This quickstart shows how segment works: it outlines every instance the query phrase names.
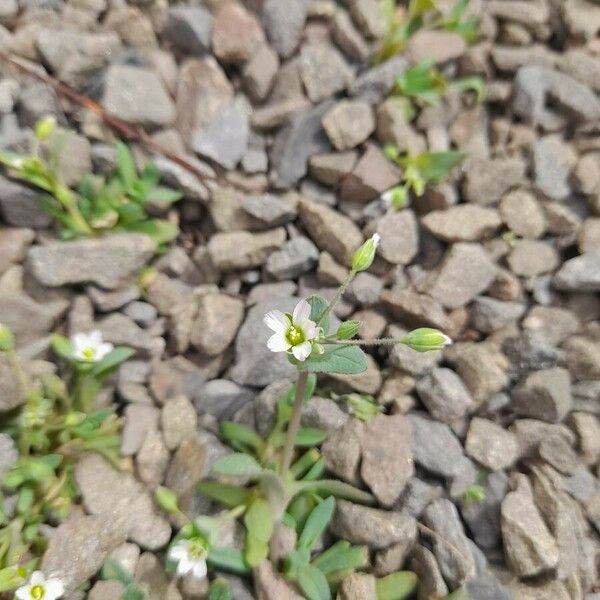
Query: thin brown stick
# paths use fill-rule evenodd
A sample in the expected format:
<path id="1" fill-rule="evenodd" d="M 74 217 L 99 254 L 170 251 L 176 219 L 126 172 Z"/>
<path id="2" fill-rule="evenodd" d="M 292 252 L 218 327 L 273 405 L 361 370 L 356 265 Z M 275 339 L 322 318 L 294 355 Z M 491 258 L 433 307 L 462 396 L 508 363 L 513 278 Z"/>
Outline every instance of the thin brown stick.
<path id="1" fill-rule="evenodd" d="M 148 150 L 158 154 L 172 161 L 193 174 L 201 180 L 206 180 L 223 183 L 229 186 L 235 185 L 217 175 L 213 176 L 204 172 L 195 165 L 151 138 L 141 127 L 136 127 L 108 113 L 100 103 L 78 92 L 70 86 L 52 76 L 35 70 L 8 54 L 0 51 L 0 61 L 8 64 L 16 69 L 21 73 L 53 88 L 59 95 L 69 99 L 76 104 L 91 111 L 100 117 L 102 121 L 117 132 L 123 137 L 129 140 L 138 142 Z"/>

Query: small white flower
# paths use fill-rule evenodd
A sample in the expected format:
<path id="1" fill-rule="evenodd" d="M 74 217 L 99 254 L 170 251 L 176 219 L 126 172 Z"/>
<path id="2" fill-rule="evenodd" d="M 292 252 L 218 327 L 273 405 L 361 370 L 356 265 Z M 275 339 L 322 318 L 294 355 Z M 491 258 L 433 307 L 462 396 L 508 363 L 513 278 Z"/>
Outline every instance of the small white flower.
<path id="1" fill-rule="evenodd" d="M 45 575 L 40 571 L 34 571 L 30 578 L 29 583 L 17 589 L 15 595 L 18 600 L 56 600 L 64 594 L 64 585 L 59 579 L 53 578 L 46 579 Z"/>
<path id="2" fill-rule="evenodd" d="M 78 333 L 73 336 L 71 340 L 73 347 L 73 358 L 80 361 L 93 363 L 101 361 L 105 356 L 113 350 L 113 345 L 107 342 L 103 342 L 102 333 L 96 330 L 89 333 Z"/>
<path id="3" fill-rule="evenodd" d="M 176 574 L 180 577 L 184 576 L 191 572 L 195 578 L 200 579 L 205 578 L 207 571 L 206 557 L 207 555 L 207 543 L 199 537 L 188 539 L 181 539 L 170 548 L 168 554 L 168 559 L 177 562 L 177 567 Z"/>
<path id="4" fill-rule="evenodd" d="M 298 361 L 305 361 L 310 355 L 313 348 L 312 341 L 318 339 L 319 329 L 314 321 L 310 320 L 311 306 L 306 300 L 301 300 L 296 306 L 292 314 L 282 312 L 278 310 L 271 311 L 264 316 L 264 323 L 275 333 L 268 339 L 267 346 L 273 352 L 291 352 Z"/>

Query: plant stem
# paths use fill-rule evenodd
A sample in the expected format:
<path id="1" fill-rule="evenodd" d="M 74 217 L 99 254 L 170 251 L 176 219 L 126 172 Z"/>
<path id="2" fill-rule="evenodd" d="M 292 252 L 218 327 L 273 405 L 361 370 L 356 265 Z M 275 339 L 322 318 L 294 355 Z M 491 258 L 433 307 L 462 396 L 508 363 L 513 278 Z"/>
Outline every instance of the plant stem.
<path id="1" fill-rule="evenodd" d="M 281 475 L 285 483 L 292 460 L 297 436 L 300 426 L 302 406 L 304 399 L 308 376 L 308 372 L 300 371 L 297 379 L 294 402 L 292 410 L 292 415 L 287 429 L 286 440 L 283 452 L 281 464 Z"/>
<path id="2" fill-rule="evenodd" d="M 356 275 L 356 271 L 351 270 L 342 284 L 338 289 L 333 299 L 332 300 L 320 316 L 316 324 L 319 326 L 326 317 L 330 314 L 332 310 L 339 301 Z"/>
<path id="3" fill-rule="evenodd" d="M 400 343 L 405 345 L 404 339 L 390 338 L 380 338 L 378 339 L 356 340 L 332 340 L 324 342 L 328 344 L 343 345 L 371 346 L 386 345 L 395 345 Z"/>

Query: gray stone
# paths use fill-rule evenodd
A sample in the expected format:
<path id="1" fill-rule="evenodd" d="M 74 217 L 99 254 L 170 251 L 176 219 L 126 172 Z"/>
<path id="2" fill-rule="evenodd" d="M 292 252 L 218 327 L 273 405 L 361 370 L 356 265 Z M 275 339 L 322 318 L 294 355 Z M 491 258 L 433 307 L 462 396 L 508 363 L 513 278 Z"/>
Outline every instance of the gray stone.
<path id="1" fill-rule="evenodd" d="M 109 289 L 119 288 L 135 275 L 154 253 L 155 243 L 148 237 L 141 234 L 113 234 L 102 239 L 88 239 L 66 242 L 54 242 L 30 248 L 28 255 L 28 263 L 33 275 L 42 285 L 53 287 L 64 285 L 92 282 Z"/>
<path id="2" fill-rule="evenodd" d="M 538 190 L 551 200 L 565 200 L 571 192 L 569 181 L 570 173 L 576 162 L 576 154 L 560 135 L 550 135 L 540 139 L 534 144 L 532 149 L 535 184 Z"/>
<path id="3" fill-rule="evenodd" d="M 161 562 L 157 556 L 149 552 L 146 552 L 141 555 L 136 568 L 134 578 L 137 583 L 148 600 L 182 600 L 182 597 L 177 588 L 177 581 L 168 577 Z"/>
<path id="4" fill-rule="evenodd" d="M 574 379 L 579 380 L 595 380 L 600 379 L 600 343 L 593 339 L 581 336 L 575 336 L 567 340 L 564 346 L 567 352 L 567 366 Z"/>
<path id="5" fill-rule="evenodd" d="M 145 483 L 150 489 L 154 489 L 163 482 L 170 458 L 170 454 L 165 444 L 161 433 L 155 430 L 150 430 L 147 434 L 142 445 L 135 457 L 136 472 L 141 481 Z"/>
<path id="6" fill-rule="evenodd" d="M 320 102 L 345 89 L 351 84 L 354 78 L 353 70 L 348 65 L 343 57 L 335 47 L 321 43 L 303 45 L 300 54 L 300 74 L 306 90 L 307 95 L 313 103 Z"/>
<path id="7" fill-rule="evenodd" d="M 300 594 L 284 576 L 278 573 L 274 565 L 268 559 L 264 559 L 253 571 L 254 586 L 257 600 L 304 600 L 304 596 Z"/>
<path id="8" fill-rule="evenodd" d="M 40 196 L 38 192 L 20 184 L 0 176 L 0 213 L 5 222 L 9 225 L 18 227 L 44 228 L 49 226 L 52 221 L 50 217 L 43 209 L 40 201 Z"/>
<path id="9" fill-rule="evenodd" d="M 171 535 L 171 529 L 168 523 L 155 512 L 151 496 L 145 489 L 132 475 L 117 471 L 98 454 L 89 454 L 82 458 L 76 466 L 74 476 L 82 497 L 83 504 L 90 513 L 101 518 L 104 524 L 111 523 L 118 527 L 123 535 L 143 548 L 157 550 L 167 544 Z"/>
<path id="10" fill-rule="evenodd" d="M 244 231 L 225 233 L 219 233 L 212 236 L 208 244 L 208 253 L 214 266 L 221 271 L 230 271 L 261 266 L 267 259 L 270 254 L 282 246 L 287 235 L 282 227 L 261 233 L 254 234 Z"/>
<path id="11" fill-rule="evenodd" d="M 417 221 L 413 211 L 408 209 L 399 211 L 391 211 L 377 221 L 376 229 L 381 237 L 378 252 L 385 260 L 393 264 L 407 265 L 413 260 L 419 250 L 419 231 Z"/>
<path id="12" fill-rule="evenodd" d="M 296 49 L 300 41 L 308 11 L 308 0 L 265 0 L 262 11 L 262 19 L 264 27 L 270 42 L 277 52 L 284 58 L 290 57 Z"/>
<path id="13" fill-rule="evenodd" d="M 33 230 L 25 228 L 2 228 L 0 231 L 0 274 L 7 270 L 12 264 L 21 262 L 25 258 L 27 249 L 34 239 L 35 235 Z"/>
<path id="14" fill-rule="evenodd" d="M 556 423 L 562 420 L 570 411 L 573 405 L 569 372 L 562 367 L 540 370 L 532 373 L 513 390 L 513 409 L 519 414 L 552 423 Z"/>
<path id="15" fill-rule="evenodd" d="M 238 384 L 262 387 L 267 385 L 278 379 L 291 376 L 294 370 L 284 353 L 274 354 L 268 350 L 266 343 L 272 332 L 263 324 L 263 318 L 266 313 L 276 308 L 283 311 L 292 312 L 298 301 L 297 298 L 284 297 L 286 298 L 273 298 L 259 303 L 250 309 L 238 334 L 235 347 L 236 353 L 235 362 L 231 372 L 232 379 Z"/>
<path id="16" fill-rule="evenodd" d="M 600 261 L 597 254 L 583 254 L 583 255 L 572 258 L 564 262 L 554 277 L 553 282 L 554 287 L 561 290 L 578 292 L 587 291 L 600 291 Z"/>
<path id="17" fill-rule="evenodd" d="M 510 467 L 516 462 L 519 452 L 518 442 L 514 434 L 504 429 L 499 425 L 489 420 L 475 417 L 471 422 L 465 444 L 466 453 L 485 467 L 492 471 L 496 471 Z"/>
<path id="18" fill-rule="evenodd" d="M 381 504 L 385 506 L 391 506 L 398 500 L 408 480 L 412 477 L 414 470 L 411 443 L 412 437 L 410 424 L 404 415 L 396 415 L 388 416 L 378 415 L 367 422 L 361 437 L 362 459 L 360 471 L 362 479 L 370 488 Z"/>
<path id="19" fill-rule="evenodd" d="M 213 24 L 213 18 L 209 10 L 202 6 L 187 6 L 181 5 L 170 7 L 167 22 L 163 32 L 164 37 L 177 49 L 188 55 L 202 56 L 210 49 Z"/>
<path id="20" fill-rule="evenodd" d="M 176 494 L 181 510 L 187 512 L 191 509 L 198 482 L 210 471 L 211 467 L 209 444 L 205 444 L 201 438 L 192 437 L 186 439 L 181 443 L 173 456 L 168 468 L 165 479 L 165 485 Z"/>
<path id="21" fill-rule="evenodd" d="M 213 122 L 204 129 L 194 134 L 192 141 L 192 149 L 199 154 L 216 162 L 226 169 L 233 169 L 247 152 L 250 132 L 249 128 L 248 115 L 241 107 L 234 103 L 223 111 Z"/>
<path id="22" fill-rule="evenodd" d="M 480 240 L 490 236 L 502 225 L 498 213 L 495 209 L 468 204 L 462 204 L 443 210 L 430 211 L 422 220 L 422 225 L 436 237 L 448 242 L 466 241 L 471 242 Z"/>
<path id="23" fill-rule="evenodd" d="M 123 543 L 126 537 L 126 532 L 117 521 L 98 516 L 85 516 L 77 509 L 70 515 L 68 519 L 58 526 L 51 536 L 41 564 L 41 569 L 62 581 L 68 594 L 73 592 L 97 573 L 110 552 Z M 115 491 L 110 489 L 109 494 Z"/>
<path id="24" fill-rule="evenodd" d="M 339 263 L 350 266 L 354 251 L 363 243 L 363 236 L 352 220 L 332 209 L 318 203 L 302 199 L 299 205 L 299 214 L 300 220 L 319 249 L 330 253 Z"/>
<path id="25" fill-rule="evenodd" d="M 467 49 L 467 45 L 462 36 L 454 32 L 439 30 L 432 30 L 422 29 L 411 36 L 406 46 L 406 55 L 412 63 L 419 63 L 425 59 L 431 60 L 436 64 L 442 64 L 458 58 L 464 54 Z"/>
<path id="26" fill-rule="evenodd" d="M 97 33 L 46 29 L 42 29 L 36 37 L 35 42 L 42 58 L 59 79 L 68 84 L 78 87 L 100 71 L 116 57 L 121 48 L 121 44 L 118 36 L 115 32 L 103 33 Z"/>
<path id="27" fill-rule="evenodd" d="M 345 500 L 337 499 L 335 511 L 330 527 L 335 535 L 354 544 L 364 544 L 374 549 L 382 549 L 403 541 L 407 537 L 414 537 L 417 524 L 415 519 L 401 512 L 380 510 L 352 503 Z"/>
<path id="28" fill-rule="evenodd" d="M 140 449 L 150 431 L 157 431 L 160 413 L 156 407 L 138 403 L 128 404 L 125 410 L 125 422 L 122 435 L 121 444 L 121 454 L 125 456 L 131 456 L 137 453 Z"/>
<path id="29" fill-rule="evenodd" d="M 98 328 L 102 333 L 105 340 L 117 345 L 123 345 L 132 347 L 145 357 L 158 357 L 163 353 L 165 346 L 165 340 L 160 336 L 139 327 L 130 319 L 121 313 L 113 313 L 98 323 Z"/>
<path id="30" fill-rule="evenodd" d="M 426 509 L 423 515 L 423 520 L 426 526 L 433 530 L 437 534 L 432 539 L 433 550 L 441 572 L 451 589 L 455 589 L 473 577 L 476 572 L 474 559 L 457 510 L 453 503 L 446 499 L 440 499 L 432 502 Z"/>
<path id="31" fill-rule="evenodd" d="M 327 470 L 343 480 L 354 485 L 360 485 L 360 480 L 358 473 L 361 455 L 361 441 L 365 424 L 357 419 L 349 419 L 343 426 L 329 436 L 322 446 L 321 451 Z"/>
<path id="32" fill-rule="evenodd" d="M 384 18 L 375 0 L 350 0 L 348 3 L 349 9 L 354 20 L 366 36 L 376 38 L 381 37 L 385 32 L 386 27 Z"/>
<path id="33" fill-rule="evenodd" d="M 302 411 L 302 415 L 301 422 L 303 426 L 310 427 L 315 427 L 323 430 L 330 434 L 339 429 L 349 420 L 349 415 L 340 408 L 336 402 L 327 398 L 313 397 L 304 404 Z"/>
<path id="34" fill-rule="evenodd" d="M 114 580 L 107 580 L 105 581 L 97 581 L 90 590 L 87 599 L 90 600 L 121 600 L 124 591 L 124 587 L 121 582 Z"/>
<path id="35" fill-rule="evenodd" d="M 447 368 L 436 368 L 422 378 L 418 380 L 416 388 L 420 398 L 430 414 L 436 419 L 445 423 L 449 424 L 458 419 L 465 417 L 475 406 L 471 395 L 458 375 L 453 371 Z"/>
<path id="36" fill-rule="evenodd" d="M 190 400 L 184 396 L 178 396 L 164 403 L 160 418 L 162 431 L 166 447 L 171 451 L 176 449 L 183 441 L 192 437 L 196 434 L 197 422 L 197 414 Z"/>
<path id="37" fill-rule="evenodd" d="M 279 68 L 279 61 L 277 53 L 268 45 L 264 44 L 259 48 L 245 65 L 243 69 L 243 79 L 245 87 L 252 99 L 259 102 L 266 99 L 272 87 L 275 76 Z"/>
<path id="38" fill-rule="evenodd" d="M 175 106 L 157 73 L 150 69 L 126 65 L 111 65 L 107 70 L 105 76 L 103 98 L 103 104 L 108 113 L 133 125 L 138 125 L 148 127 L 158 127 L 171 125 L 175 120 Z"/>
<path id="39" fill-rule="evenodd" d="M 533 194 L 527 190 L 521 189 L 516 189 L 505 195 L 500 202 L 499 209 L 502 220 L 512 232 L 518 236 L 535 239 L 541 237 L 545 231 L 546 227 L 546 219 L 542 207 Z"/>
<path id="40" fill-rule="evenodd" d="M 472 322 L 478 330 L 484 333 L 491 333 L 500 329 L 516 321 L 522 317 L 526 309 L 525 304 L 518 302 L 507 302 L 484 296 L 482 296 L 474 299 L 472 307 Z"/>
<path id="41" fill-rule="evenodd" d="M 427 547 L 417 544 L 413 551 L 409 565 L 411 570 L 417 574 L 419 582 L 418 593 L 419 600 L 427 600 L 430 598 L 445 598 L 449 591 L 442 575 L 435 556 Z"/>
<path id="42" fill-rule="evenodd" d="M 474 579 L 467 582 L 465 588 L 467 593 L 472 600 L 515 600 L 514 594 L 495 577 L 489 573 L 478 574 Z"/>
<path id="43" fill-rule="evenodd" d="M 348 151 L 350 152 L 316 155 L 309 157 L 309 170 L 312 177 L 325 185 L 332 186 L 336 186 L 344 176 L 349 174 L 353 169 L 357 161 L 358 154 L 354 151 Z"/>
<path id="44" fill-rule="evenodd" d="M 559 558 L 559 552 L 555 542 L 541 516 L 534 502 L 530 483 L 525 476 L 521 475 L 517 489 L 506 496 L 501 507 L 501 525 L 506 559 L 510 569 L 520 577 L 530 577 L 538 575 L 553 569 L 557 566 Z"/>
<path id="45" fill-rule="evenodd" d="M 393 88 L 398 77 L 404 73 L 408 68 L 409 64 L 408 60 L 402 55 L 396 55 L 382 64 L 375 66 L 360 74 L 351 85 L 349 89 L 349 95 L 373 104 L 380 102 Z M 378 12 L 376 8 L 374 12 Z"/>
<path id="46" fill-rule="evenodd" d="M 359 573 L 352 573 L 344 578 L 337 593 L 336 600 L 377 600 L 378 596 L 377 591 L 377 581 L 373 574 Z"/>
<path id="47" fill-rule="evenodd" d="M 276 186 L 283 189 L 291 188 L 307 174 L 309 156 L 329 151 L 330 146 L 321 124 L 322 117 L 333 106 L 330 100 L 295 113 L 288 126 L 279 131 L 272 146 L 270 157 Z M 293 112 L 298 110 L 298 101 L 292 100 Z"/>
<path id="48" fill-rule="evenodd" d="M 3 479 L 5 475 L 17 461 L 19 457 L 19 453 L 11 436 L 5 433 L 0 433 L 0 479 Z"/>
<path id="49" fill-rule="evenodd" d="M 234 339 L 244 317 L 244 304 L 242 300 L 223 294 L 210 293 L 201 295 L 198 301 L 198 310 L 197 317 L 192 327 L 190 342 L 208 356 L 214 356 L 224 352 Z"/>
<path id="50" fill-rule="evenodd" d="M 369 56 L 369 48 L 365 41 L 358 30 L 354 26 L 351 19 L 345 10 L 338 8 L 333 16 L 332 23 L 332 37 L 334 41 L 351 60 L 364 61 Z"/>
<path id="51" fill-rule="evenodd" d="M 479 204 L 492 204 L 500 200 L 503 195 L 513 187 L 523 183 L 525 179 L 526 164 L 521 158 L 499 158 L 495 159 L 477 158 L 471 158 L 467 165 L 464 186 L 464 191 L 467 201 Z"/>
<path id="52" fill-rule="evenodd" d="M 425 325 L 438 328 L 444 330 L 449 327 L 449 322 L 445 311 L 440 304 L 432 299 L 429 295 L 419 294 L 411 290 L 393 288 L 383 290 L 380 295 L 380 300 L 384 308 L 390 311 L 393 316 L 401 320 L 401 322 L 407 326 L 419 327 Z"/>
<path id="53" fill-rule="evenodd" d="M 522 239 L 515 242 L 512 250 L 507 259 L 510 269 L 516 274 L 525 277 L 533 277 L 553 270 L 559 265 L 560 261 L 558 254 L 553 246 L 543 241 Z"/>
<path id="54" fill-rule="evenodd" d="M 444 306 L 450 308 L 457 308 L 465 305 L 478 295 L 485 291 L 493 281 L 496 271 L 496 266 L 492 261 L 490 256 L 481 245 L 462 242 L 454 244 L 447 254 L 442 264 L 438 275 L 430 290 L 430 295 Z"/>
<path id="55" fill-rule="evenodd" d="M 447 425 L 423 417 L 416 414 L 409 414 L 408 418 L 412 428 L 413 451 L 415 463 L 433 474 L 448 478 L 453 477 L 459 474 L 465 459 L 462 447 L 458 439 Z"/>
<path id="56" fill-rule="evenodd" d="M 352 149 L 366 140 L 375 129 L 375 122 L 371 106 L 367 102 L 343 100 L 339 102 L 330 110 L 325 115 L 322 120 L 323 126 L 333 146 L 340 151 Z"/>
<path id="57" fill-rule="evenodd" d="M 223 63 L 240 64 L 246 62 L 265 41 L 264 33 L 258 20 L 254 14 L 250 12 L 243 6 L 237 3 L 224 3 L 216 12 L 212 37 L 212 45 L 215 56 Z"/>
<path id="58" fill-rule="evenodd" d="M 600 118 L 600 101 L 589 88 L 566 74 L 555 71 L 545 66 L 528 65 L 520 68 L 515 79 L 513 89 L 513 107 L 515 114 L 530 122 L 550 128 L 556 125 L 556 113 L 547 108 L 549 99 L 555 102 L 568 112 L 576 121 L 593 121 Z"/>
<path id="59" fill-rule="evenodd" d="M 280 250 L 273 252 L 269 257 L 265 265 L 265 271 L 278 280 L 293 279 L 304 273 L 310 271 L 317 264 L 319 257 L 319 251 L 310 239 L 303 236 L 299 236 L 293 238 L 285 243 Z"/>
<path id="60" fill-rule="evenodd" d="M 285 196 L 280 197 L 270 194 L 262 194 L 264 195 L 250 196 L 243 199 L 242 207 L 248 214 L 264 223 L 267 227 L 277 227 L 295 219 L 297 215 L 296 204 L 293 200 Z"/>

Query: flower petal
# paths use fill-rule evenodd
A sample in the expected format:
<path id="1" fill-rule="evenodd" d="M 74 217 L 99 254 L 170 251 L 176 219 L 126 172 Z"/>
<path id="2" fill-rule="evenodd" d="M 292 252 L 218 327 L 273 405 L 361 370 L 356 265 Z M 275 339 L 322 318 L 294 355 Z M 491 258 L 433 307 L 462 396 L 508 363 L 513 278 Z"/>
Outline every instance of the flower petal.
<path id="1" fill-rule="evenodd" d="M 168 552 L 168 559 L 174 561 L 178 561 L 186 557 L 188 553 L 186 548 L 178 543 L 177 542 Z"/>
<path id="2" fill-rule="evenodd" d="M 302 362 L 307 359 L 310 355 L 312 350 L 312 346 L 310 342 L 306 341 L 301 344 L 292 347 L 292 352 L 294 356 L 297 360 Z"/>
<path id="3" fill-rule="evenodd" d="M 15 591 L 15 595 L 18 600 L 31 600 L 31 596 L 30 592 L 32 586 L 28 585 L 26 585 L 19 588 Z"/>
<path id="4" fill-rule="evenodd" d="M 36 585 L 43 584 L 46 580 L 46 578 L 43 572 L 39 570 L 35 570 L 32 574 L 28 582 L 32 585 Z"/>
<path id="5" fill-rule="evenodd" d="M 75 351 L 79 351 L 89 345 L 88 335 L 84 333 L 77 333 L 72 336 L 71 340 Z"/>
<path id="6" fill-rule="evenodd" d="M 301 325 L 308 321 L 310 317 L 311 311 L 311 306 L 305 299 L 301 299 L 298 303 L 294 309 L 293 314 L 293 323 L 297 325 Z"/>
<path id="7" fill-rule="evenodd" d="M 113 344 L 107 342 L 103 342 L 98 346 L 95 359 L 96 361 L 100 361 L 114 349 Z"/>
<path id="8" fill-rule="evenodd" d="M 274 310 L 269 312 L 264 316 L 263 321 L 272 331 L 277 332 L 284 332 L 288 329 L 291 324 L 289 318 L 282 312 L 278 310 Z"/>
<path id="9" fill-rule="evenodd" d="M 306 339 L 311 340 L 316 339 L 318 336 L 320 328 L 316 325 L 316 323 L 310 320 L 308 320 L 303 324 L 302 329 Z"/>
<path id="10" fill-rule="evenodd" d="M 46 591 L 46 595 L 44 598 L 48 600 L 56 600 L 61 597 L 64 593 L 64 586 L 61 580 L 57 579 L 48 579 L 45 585 Z"/>
<path id="11" fill-rule="evenodd" d="M 183 557 L 179 562 L 177 566 L 177 572 L 176 570 L 178 576 L 183 576 L 190 572 L 194 566 L 193 561 L 186 557 Z"/>
<path id="12" fill-rule="evenodd" d="M 284 333 L 279 332 L 272 335 L 267 342 L 267 347 L 273 352 L 284 352 L 288 350 L 291 346 L 287 340 Z"/>
<path id="13" fill-rule="evenodd" d="M 88 337 L 90 345 L 96 346 L 100 346 L 103 342 L 103 337 L 101 331 L 97 330 L 94 330 L 89 333 Z"/>
<path id="14" fill-rule="evenodd" d="M 197 579 L 201 579 L 205 577 L 207 573 L 207 567 L 206 560 L 202 559 L 196 562 L 192 570 L 193 574 Z"/>

